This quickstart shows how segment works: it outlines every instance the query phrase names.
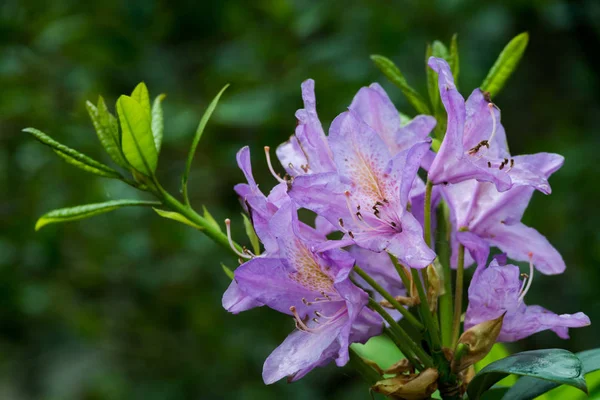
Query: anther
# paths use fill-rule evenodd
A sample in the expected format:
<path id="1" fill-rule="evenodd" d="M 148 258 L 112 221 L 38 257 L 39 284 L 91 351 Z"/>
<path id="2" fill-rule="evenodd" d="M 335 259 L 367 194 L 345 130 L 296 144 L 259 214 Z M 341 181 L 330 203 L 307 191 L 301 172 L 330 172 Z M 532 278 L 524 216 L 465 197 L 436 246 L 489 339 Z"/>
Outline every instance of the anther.
<path id="1" fill-rule="evenodd" d="M 302 298 L 303 305 L 304 304 L 308 306 L 312 305 L 312 303 L 307 301 L 306 298 Z"/>
<path id="2" fill-rule="evenodd" d="M 510 162 L 510 167 L 511 169 L 514 165 L 514 159 L 511 159 Z"/>
<path id="3" fill-rule="evenodd" d="M 490 161 L 487 162 L 488 168 L 492 168 L 490 167 L 492 166 Z"/>
<path id="4" fill-rule="evenodd" d="M 295 319 L 296 326 L 299 330 L 310 331 L 310 329 L 304 322 L 300 317 L 297 311 L 295 306 L 291 306 L 289 309 L 292 313 Z"/>
<path id="5" fill-rule="evenodd" d="M 342 218 L 339 218 L 338 222 L 339 222 L 340 227 L 344 228 L 344 223 Z"/>
<path id="6" fill-rule="evenodd" d="M 500 170 L 502 170 L 503 169 L 505 165 L 504 162 L 500 164 L 499 169 Z"/>
<path id="7" fill-rule="evenodd" d="M 274 170 L 271 162 L 270 153 L 270 147 L 265 145 L 264 149 L 268 167 L 272 175 L 281 183 L 287 182 L 279 176 Z"/>
<path id="8" fill-rule="evenodd" d="M 228 241 L 230 246 L 234 252 L 236 254 L 240 257 L 244 259 L 248 259 L 252 258 L 252 256 L 241 252 L 236 248 L 233 242 L 231 235 L 231 230 L 230 226 L 231 222 L 229 218 L 225 219 L 226 230 Z"/>
<path id="9" fill-rule="evenodd" d="M 349 236 L 353 239 L 355 238 L 354 234 L 350 231 L 348 231 Z"/>

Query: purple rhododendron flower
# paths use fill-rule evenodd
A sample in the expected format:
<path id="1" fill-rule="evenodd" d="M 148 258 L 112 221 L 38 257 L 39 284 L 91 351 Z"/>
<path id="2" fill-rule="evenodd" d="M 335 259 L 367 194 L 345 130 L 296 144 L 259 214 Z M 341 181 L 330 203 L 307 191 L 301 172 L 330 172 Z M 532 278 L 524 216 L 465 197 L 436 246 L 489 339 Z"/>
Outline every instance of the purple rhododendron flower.
<path id="1" fill-rule="evenodd" d="M 457 183 L 472 179 L 482 182 L 493 182 L 499 191 L 506 191 L 514 185 L 529 185 L 549 195 L 551 189 L 546 179 L 539 171 L 539 166 L 550 158 L 561 157 L 553 154 L 542 153 L 512 157 L 508 151 L 505 132 L 500 120 L 500 111 L 479 89 L 475 89 L 466 102 L 456 88 L 448 63 L 443 59 L 431 57 L 428 64 L 438 75 L 438 83 L 441 97 L 448 116 L 446 134 L 437 155 L 433 161 L 428 173 L 429 180 L 436 184 Z"/>
<path id="2" fill-rule="evenodd" d="M 412 214 L 406 210 L 409 194 L 419 168 L 421 160 L 429 149 L 430 141 L 423 141 L 393 156 L 381 137 L 351 110 L 340 115 L 334 120 L 330 129 L 329 142 L 337 168 L 336 172 L 298 176 L 293 180 L 290 196 L 302 207 L 307 208 L 326 218 L 333 224 L 337 224 L 346 235 L 346 240 L 337 245 L 354 244 L 376 252 L 389 251 L 406 265 L 416 268 L 423 268 L 433 261 L 435 254 L 424 242 L 422 227 Z"/>
<path id="3" fill-rule="evenodd" d="M 475 236 L 484 242 L 487 246 L 494 246 L 499 248 L 511 258 L 520 261 L 529 261 L 529 253 L 533 253 L 533 262 L 538 270 L 545 274 L 557 274 L 563 272 L 566 267 L 561 256 L 542 234 L 520 222 L 534 191 L 532 186 L 516 186 L 505 192 L 498 192 L 493 184 L 471 180 L 442 188 L 443 194 L 450 208 L 453 228 L 453 235 L 458 242 L 462 242 L 466 247 L 470 248 L 466 238 L 471 235 Z M 545 180 L 562 166 L 564 160 L 562 156 L 547 153 L 544 157 L 538 158 L 539 163 L 537 167 L 538 172 Z M 457 243 L 455 239 L 453 252 L 455 259 Z M 466 260 L 465 266 L 471 264 L 472 260 Z M 469 243 L 473 243 L 476 238 L 471 238 Z"/>
<path id="4" fill-rule="evenodd" d="M 302 83 L 301 87 L 304 104 L 305 109 L 299 109 L 296 113 L 298 124 L 295 131 L 295 135 L 292 135 L 288 141 L 280 145 L 276 151 L 277 156 L 288 174 L 293 177 L 304 174 L 335 171 L 335 167 L 325 134 L 316 111 L 316 99 L 314 89 L 314 80 L 308 79 Z"/>
<path id="5" fill-rule="evenodd" d="M 305 235 L 298 220 L 295 206 L 289 201 L 275 213 L 269 223 L 272 235 L 276 238 L 278 249 L 276 253 L 252 258 L 235 271 L 236 290 L 242 292 L 259 303 L 294 317 L 297 329 L 273 352 L 265 362 L 263 376 L 265 383 L 270 384 L 286 376 L 295 381 L 314 368 L 335 360 L 339 366 L 345 365 L 349 358 L 348 349 L 352 342 L 363 342 L 382 331 L 382 320 L 366 306 L 369 295 L 350 281 L 349 276 L 354 264 L 354 259 L 347 252 L 337 249 L 317 253 L 312 250 L 316 245 L 314 238 Z"/>
<path id="6" fill-rule="evenodd" d="M 555 332 L 560 338 L 568 339 L 568 328 L 582 327 L 590 324 L 590 319 L 583 313 L 557 315 L 537 305 L 527 307 L 523 300 L 525 295 L 530 288 L 533 276 L 533 266 L 530 261 L 530 275 L 521 282 L 519 267 L 512 265 L 500 265 L 497 259 L 494 259 L 486 269 L 484 264 L 479 266 L 471 281 L 468 293 L 469 303 L 464 320 L 465 330 L 477 324 L 500 317 L 504 313 L 506 313 L 498 340 L 500 342 L 510 342 L 519 340 L 538 332 L 549 329 Z"/>

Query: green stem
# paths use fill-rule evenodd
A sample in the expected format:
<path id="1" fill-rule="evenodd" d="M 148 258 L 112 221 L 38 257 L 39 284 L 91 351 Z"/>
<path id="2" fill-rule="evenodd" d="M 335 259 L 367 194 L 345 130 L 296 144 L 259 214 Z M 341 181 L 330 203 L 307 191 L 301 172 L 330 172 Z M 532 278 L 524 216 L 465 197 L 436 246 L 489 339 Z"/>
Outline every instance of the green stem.
<path id="1" fill-rule="evenodd" d="M 214 241 L 235 254 L 237 256 L 235 252 L 232 248 L 226 235 L 219 229 L 211 224 L 203 217 L 198 214 L 189 206 L 183 204 L 163 189 L 155 178 L 154 183 L 158 192 L 156 194 L 163 203 L 172 210 L 178 212 L 191 221 L 203 228 L 202 232 L 204 233 Z M 240 253 L 243 248 L 233 241 L 233 244 Z"/>
<path id="2" fill-rule="evenodd" d="M 463 291 L 464 269 L 464 252 L 465 250 L 463 245 L 459 243 L 458 255 L 457 272 L 456 276 L 455 297 L 454 317 L 453 321 L 452 330 L 452 347 L 454 347 L 458 340 L 460 328 L 460 321 L 462 313 L 462 299 Z"/>
<path id="3" fill-rule="evenodd" d="M 426 243 L 428 247 L 431 247 L 431 201 L 433 184 L 431 181 L 427 180 L 425 192 L 424 209 L 424 238 Z"/>
<path id="4" fill-rule="evenodd" d="M 440 246 L 436 247 L 438 254 L 438 259 L 442 266 L 444 293 L 439 299 L 440 327 L 440 331 L 442 339 L 442 345 L 445 347 L 450 347 L 452 343 L 452 330 L 453 308 L 452 288 L 449 245 L 450 241 L 450 232 L 449 209 L 446 203 L 442 202 L 438 215 L 439 239 Z"/>
<path id="5" fill-rule="evenodd" d="M 411 283 L 409 277 L 408 277 L 404 268 L 392 254 L 388 253 L 389 256 L 395 268 L 401 279 L 403 284 L 407 291 L 407 293 L 410 293 L 411 287 Z"/>
<path id="6" fill-rule="evenodd" d="M 417 320 L 413 314 L 411 313 L 404 307 L 390 294 L 383 288 L 371 277 L 363 270 L 359 266 L 355 265 L 353 270 L 360 276 L 374 289 L 380 294 L 395 308 L 402 314 L 406 321 L 415 326 L 418 330 L 422 331 L 424 328 L 423 324 Z"/>
<path id="7" fill-rule="evenodd" d="M 418 346 L 386 310 L 378 303 L 374 300 L 370 298 L 369 301 L 369 307 L 373 310 L 380 314 L 389 325 L 391 330 L 395 336 L 395 342 L 398 347 L 414 366 L 419 364 L 412 356 L 413 353 L 421 362 L 426 368 L 433 367 L 433 362 L 431 358 L 422 348 Z"/>
<path id="8" fill-rule="evenodd" d="M 441 350 L 441 343 L 437 326 L 430 311 L 428 302 L 418 271 L 415 269 L 411 268 L 412 277 L 415 283 L 420 300 L 420 309 L 422 318 L 425 325 L 429 333 L 431 340 L 431 344 L 434 352 L 437 352 Z"/>

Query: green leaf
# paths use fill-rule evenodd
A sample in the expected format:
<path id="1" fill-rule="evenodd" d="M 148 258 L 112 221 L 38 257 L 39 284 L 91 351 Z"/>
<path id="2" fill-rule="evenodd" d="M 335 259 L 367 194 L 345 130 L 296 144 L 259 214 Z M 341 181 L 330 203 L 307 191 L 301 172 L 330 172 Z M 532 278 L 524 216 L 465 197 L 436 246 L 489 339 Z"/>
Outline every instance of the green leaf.
<path id="1" fill-rule="evenodd" d="M 441 41 L 435 40 L 432 44 L 432 53 L 434 57 L 441 58 L 445 59 L 446 61 L 450 62 L 450 54 L 447 48 Z"/>
<path id="2" fill-rule="evenodd" d="M 156 208 L 152 208 L 156 213 L 162 217 L 180 222 L 197 229 L 202 230 L 203 228 L 188 219 L 183 215 L 179 213 L 171 211 L 164 210 Z"/>
<path id="3" fill-rule="evenodd" d="M 149 92 L 144 82 L 140 82 L 133 91 L 130 97 L 140 104 L 145 113 L 149 116 L 151 115 L 150 102 Z"/>
<path id="4" fill-rule="evenodd" d="M 488 365 L 494 362 L 502 359 L 507 357 L 511 354 L 503 343 L 496 343 L 492 348 L 492 350 L 481 360 L 474 365 L 475 371 L 478 372 Z M 499 385 L 504 386 L 511 386 L 517 382 L 518 378 L 514 375 L 511 374 L 496 384 L 497 387 Z"/>
<path id="5" fill-rule="evenodd" d="M 128 168 L 128 164 L 121 151 L 119 134 L 118 129 L 118 123 L 116 119 L 108 110 L 102 97 L 99 97 L 98 104 L 99 105 L 95 106 L 87 100 L 86 107 L 91 119 L 99 139 L 102 145 L 113 161 L 117 164 L 125 168 Z"/>
<path id="6" fill-rule="evenodd" d="M 528 33 L 525 32 L 518 35 L 509 42 L 500 54 L 494 65 L 493 65 L 481 86 L 481 90 L 488 92 L 492 98 L 498 94 L 505 84 L 507 80 L 516 68 L 527 46 L 529 38 Z"/>
<path id="7" fill-rule="evenodd" d="M 220 232 L 222 232 L 221 228 L 218 223 L 214 218 L 209 212 L 207 208 L 204 205 L 203 208 L 203 216 L 206 220 L 209 225 L 210 225 Z"/>
<path id="8" fill-rule="evenodd" d="M 157 150 L 157 153 L 160 153 L 162 143 L 164 127 L 163 113 L 162 106 L 162 102 L 166 96 L 165 94 L 161 94 L 155 98 L 152 109 L 151 123 L 151 127 L 154 139 L 155 146 Z"/>
<path id="9" fill-rule="evenodd" d="M 458 87 L 458 79 L 460 71 L 460 62 L 458 49 L 457 34 L 455 33 L 452 37 L 450 47 L 449 62 L 453 76 L 454 76 L 456 86 Z"/>
<path id="10" fill-rule="evenodd" d="M 41 131 L 34 128 L 27 128 L 22 131 L 32 134 L 37 140 L 51 148 L 68 163 L 88 172 L 105 177 L 117 179 L 122 179 L 122 175 L 113 169 L 83 154 L 56 141 Z"/>
<path id="11" fill-rule="evenodd" d="M 371 58 L 376 65 L 386 77 L 400 89 L 414 108 L 416 109 L 419 114 L 431 114 L 431 112 L 423 97 L 410 86 L 401 72 L 398 68 L 392 61 L 385 57 L 380 55 L 371 55 Z"/>
<path id="12" fill-rule="evenodd" d="M 242 213 L 242 218 L 243 216 L 245 230 L 248 237 L 251 243 L 253 250 L 256 255 L 260 254 L 260 243 L 259 239 L 256 234 L 252 224 L 250 220 L 246 215 Z"/>
<path id="13" fill-rule="evenodd" d="M 234 279 L 234 272 L 229 268 L 222 263 L 221 264 L 222 268 L 226 275 L 232 280 Z"/>
<path id="14" fill-rule="evenodd" d="M 201 119 L 198 126 L 189 152 L 184 173 L 182 177 L 182 190 L 184 198 L 186 203 L 189 204 L 189 201 L 187 193 L 187 184 L 192 163 L 196 150 L 198 144 L 201 138 L 206 125 L 217 105 L 220 98 L 224 91 L 228 88 L 229 84 L 226 84 L 221 90 L 212 101 L 209 105 L 207 109 Z"/>
<path id="15" fill-rule="evenodd" d="M 587 393 L 587 388 L 583 373 L 582 363 L 576 356 L 567 350 L 559 349 L 544 349 L 517 353 L 490 364 L 483 368 L 473 379 L 467 389 L 470 400 L 479 400 L 483 393 L 489 389 L 497 382 L 510 374 L 534 377 L 572 386 L 577 388 Z"/>
<path id="16" fill-rule="evenodd" d="M 383 370 L 390 368 L 394 364 L 405 357 L 389 337 L 385 335 L 370 338 L 365 344 L 355 343 L 351 344 L 351 349 L 355 351 L 360 357 L 374 362 Z"/>
<path id="17" fill-rule="evenodd" d="M 36 231 L 49 224 L 67 222 L 86 218 L 118 209 L 119 208 L 133 206 L 156 206 L 161 204 L 159 202 L 151 201 L 129 200 L 116 200 L 107 202 L 90 204 L 67 208 L 57 209 L 49 212 L 40 217 L 36 223 L 35 229 Z"/>
<path id="18" fill-rule="evenodd" d="M 117 111 L 121 125 L 122 135 L 122 147 L 123 153 L 128 162 L 139 172 L 148 176 L 152 176 L 156 168 L 158 160 L 158 156 L 151 128 L 151 121 L 150 116 L 138 102 L 129 96 L 121 95 L 117 102 Z"/>
<path id="19" fill-rule="evenodd" d="M 426 58 L 425 62 L 426 68 L 427 83 L 428 93 L 432 107 L 432 110 L 435 112 L 438 108 L 440 104 L 440 96 L 438 92 L 438 80 L 437 75 L 433 69 L 429 68 L 428 64 L 429 58 L 433 56 L 433 51 L 432 46 L 428 43 L 426 51 Z"/>
<path id="20" fill-rule="evenodd" d="M 507 398 L 512 399 L 532 399 L 557 387 L 560 386 L 560 383 L 528 377 L 520 378 L 515 385 L 511 387 L 507 394 Z M 581 361 L 583 368 L 583 373 L 586 374 L 600 370 L 600 348 L 577 353 L 577 356 Z"/>

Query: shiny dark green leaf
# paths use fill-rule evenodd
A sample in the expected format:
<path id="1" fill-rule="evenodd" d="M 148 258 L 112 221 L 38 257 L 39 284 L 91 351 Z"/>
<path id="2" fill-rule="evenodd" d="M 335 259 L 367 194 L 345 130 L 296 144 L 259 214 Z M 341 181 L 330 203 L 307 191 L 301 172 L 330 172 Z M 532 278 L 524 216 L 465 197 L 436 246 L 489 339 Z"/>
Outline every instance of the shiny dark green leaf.
<path id="1" fill-rule="evenodd" d="M 583 368 L 580 359 L 569 351 L 561 349 L 544 349 L 517 353 L 492 363 L 483 368 L 473 379 L 467 388 L 469 399 L 474 400 L 480 399 L 483 393 L 490 389 L 494 384 L 510 374 L 522 376 L 530 376 L 576 387 L 587 393 L 587 388 L 583 373 Z"/>
<path id="2" fill-rule="evenodd" d="M 92 217 L 92 216 L 112 211 L 122 207 L 139 206 L 157 206 L 161 203 L 153 201 L 127 200 L 116 200 L 101 203 L 97 203 L 78 206 L 67 208 L 57 209 L 49 212 L 40 217 L 36 223 L 35 229 L 38 230 L 49 224 L 67 222 Z"/>
<path id="3" fill-rule="evenodd" d="M 40 142 L 52 148 L 55 152 L 57 154 L 67 162 L 83 170 L 97 175 L 110 178 L 121 179 L 123 176 L 113 169 L 79 152 L 56 141 L 41 131 L 34 128 L 27 128 L 22 131 L 30 133 Z"/>
<path id="4" fill-rule="evenodd" d="M 500 54 L 494 65 L 493 65 L 481 86 L 481 90 L 489 92 L 492 98 L 498 94 L 505 84 L 507 80 L 514 71 L 523 55 L 528 43 L 529 37 L 527 31 L 518 35 L 509 42 Z"/>
<path id="5" fill-rule="evenodd" d="M 397 66 L 392 61 L 385 57 L 380 55 L 371 55 L 371 58 L 375 64 L 387 78 L 399 88 L 419 114 L 431 114 L 429 107 L 421 95 L 409 85 L 406 79 Z"/>
<path id="6" fill-rule="evenodd" d="M 518 380 L 516 384 L 512 386 L 506 396 L 506 399 L 513 399 L 517 400 L 526 399 L 533 399 L 540 395 L 560 386 L 560 383 L 546 380 L 537 379 L 529 376 L 525 376 Z M 600 348 L 581 352 L 576 354 L 581 361 L 583 368 L 583 373 L 587 374 L 595 371 L 600 370 Z"/>

